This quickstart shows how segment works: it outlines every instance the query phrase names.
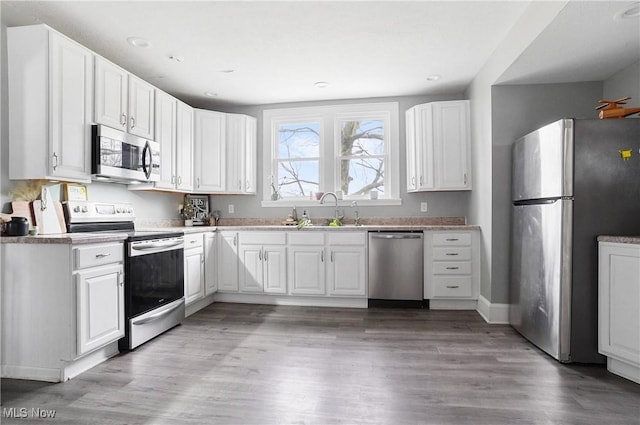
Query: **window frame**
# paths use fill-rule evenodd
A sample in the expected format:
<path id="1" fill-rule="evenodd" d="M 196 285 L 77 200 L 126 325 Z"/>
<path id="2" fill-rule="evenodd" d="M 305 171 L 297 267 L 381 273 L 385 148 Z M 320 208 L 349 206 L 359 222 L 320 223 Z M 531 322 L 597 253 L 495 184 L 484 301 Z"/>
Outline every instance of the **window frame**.
<path id="1" fill-rule="evenodd" d="M 345 197 L 338 204 L 349 206 L 354 199 L 360 205 L 401 205 L 400 193 L 399 122 L 399 102 L 347 104 L 263 110 L 263 187 L 262 206 L 268 207 L 312 206 L 319 204 L 317 199 L 289 198 L 271 201 L 271 183 L 278 170 L 278 129 L 280 125 L 304 122 L 320 122 L 320 146 L 319 191 L 325 192 L 340 190 L 341 132 L 341 123 L 347 120 L 364 119 L 381 119 L 385 126 L 385 194 L 376 199 L 360 196 Z"/>

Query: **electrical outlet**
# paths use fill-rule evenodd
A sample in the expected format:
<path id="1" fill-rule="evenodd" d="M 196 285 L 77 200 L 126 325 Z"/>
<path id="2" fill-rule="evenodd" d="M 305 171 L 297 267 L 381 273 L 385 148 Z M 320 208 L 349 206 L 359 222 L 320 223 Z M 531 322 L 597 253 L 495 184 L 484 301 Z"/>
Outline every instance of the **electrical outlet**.
<path id="1" fill-rule="evenodd" d="M 421 202 L 420 207 L 420 211 L 423 212 L 427 212 L 428 210 L 428 206 L 427 202 Z"/>
<path id="2" fill-rule="evenodd" d="M 235 212 L 234 205 L 235 204 L 229 204 L 228 207 L 228 212 L 229 214 L 233 214 Z"/>

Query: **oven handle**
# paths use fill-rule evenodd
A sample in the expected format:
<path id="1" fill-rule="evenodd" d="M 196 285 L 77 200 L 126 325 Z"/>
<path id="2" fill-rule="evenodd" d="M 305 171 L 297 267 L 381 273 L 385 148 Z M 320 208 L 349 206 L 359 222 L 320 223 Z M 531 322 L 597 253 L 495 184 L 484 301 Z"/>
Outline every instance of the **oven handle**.
<path id="1" fill-rule="evenodd" d="M 132 325 L 141 325 L 146 324 L 153 321 L 158 320 L 176 310 L 182 306 L 178 303 L 172 307 L 167 309 L 162 310 L 157 313 L 150 315 L 141 320 L 137 321 L 133 320 L 131 322 Z"/>
<path id="2" fill-rule="evenodd" d="M 181 241 L 161 242 L 156 242 L 145 244 L 135 245 L 131 244 L 131 249 L 137 251 L 145 251 L 163 249 L 173 248 L 184 244 L 182 240 Z"/>

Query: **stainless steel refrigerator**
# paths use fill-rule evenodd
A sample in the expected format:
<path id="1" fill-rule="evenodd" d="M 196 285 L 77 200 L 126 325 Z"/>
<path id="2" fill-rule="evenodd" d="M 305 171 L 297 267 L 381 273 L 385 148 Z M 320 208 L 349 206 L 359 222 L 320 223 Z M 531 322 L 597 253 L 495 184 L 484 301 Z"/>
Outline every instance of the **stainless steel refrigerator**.
<path id="1" fill-rule="evenodd" d="M 512 180 L 512 213 L 510 299 L 510 324 L 525 337 L 560 362 L 604 363 L 604 359 L 597 351 L 597 299 L 598 295 L 597 268 L 597 235 L 640 235 L 640 119 L 623 119 L 595 120 L 565 119 L 552 123 L 517 140 L 513 147 Z"/>

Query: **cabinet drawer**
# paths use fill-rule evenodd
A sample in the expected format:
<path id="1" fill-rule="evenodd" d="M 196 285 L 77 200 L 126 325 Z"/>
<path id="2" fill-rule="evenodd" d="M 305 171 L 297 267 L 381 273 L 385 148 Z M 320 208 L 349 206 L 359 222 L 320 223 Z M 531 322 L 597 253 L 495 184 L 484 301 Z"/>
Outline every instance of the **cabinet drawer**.
<path id="1" fill-rule="evenodd" d="M 433 236 L 433 245 L 444 246 L 471 246 L 471 233 L 466 232 L 462 233 L 455 233 L 435 233 Z"/>
<path id="2" fill-rule="evenodd" d="M 75 269 L 80 269 L 107 264 L 122 262 L 124 257 L 124 248 L 123 243 L 112 243 L 114 244 L 94 245 L 81 246 L 73 248 L 74 254 Z"/>
<path id="3" fill-rule="evenodd" d="M 308 231 L 302 230 L 298 232 L 288 232 L 287 235 L 290 245 L 324 245 L 324 232 L 318 231 Z"/>
<path id="4" fill-rule="evenodd" d="M 472 288 L 472 280 L 471 276 L 459 276 L 443 277 L 438 276 L 433 278 L 432 289 L 433 297 L 444 298 L 467 298 L 472 297 L 473 293 Z"/>
<path id="5" fill-rule="evenodd" d="M 433 260 L 452 261 L 467 261 L 472 259 L 471 252 L 471 248 L 467 247 L 433 247 Z"/>
<path id="6" fill-rule="evenodd" d="M 459 262 L 433 262 L 433 274 L 452 275 L 471 275 L 471 261 L 461 261 Z"/>
<path id="7" fill-rule="evenodd" d="M 340 245 L 366 245 L 366 232 L 352 232 L 344 233 L 340 231 L 334 232 L 327 232 L 327 243 L 329 246 Z"/>
<path id="8" fill-rule="evenodd" d="M 241 244 L 265 245 L 266 244 L 271 245 L 286 244 L 286 233 L 278 231 L 270 231 L 266 232 L 239 232 L 239 240 Z"/>
<path id="9" fill-rule="evenodd" d="M 199 233 L 194 233 L 196 234 L 185 234 L 184 237 L 184 249 L 198 248 L 202 248 L 203 246 L 203 234 Z"/>

